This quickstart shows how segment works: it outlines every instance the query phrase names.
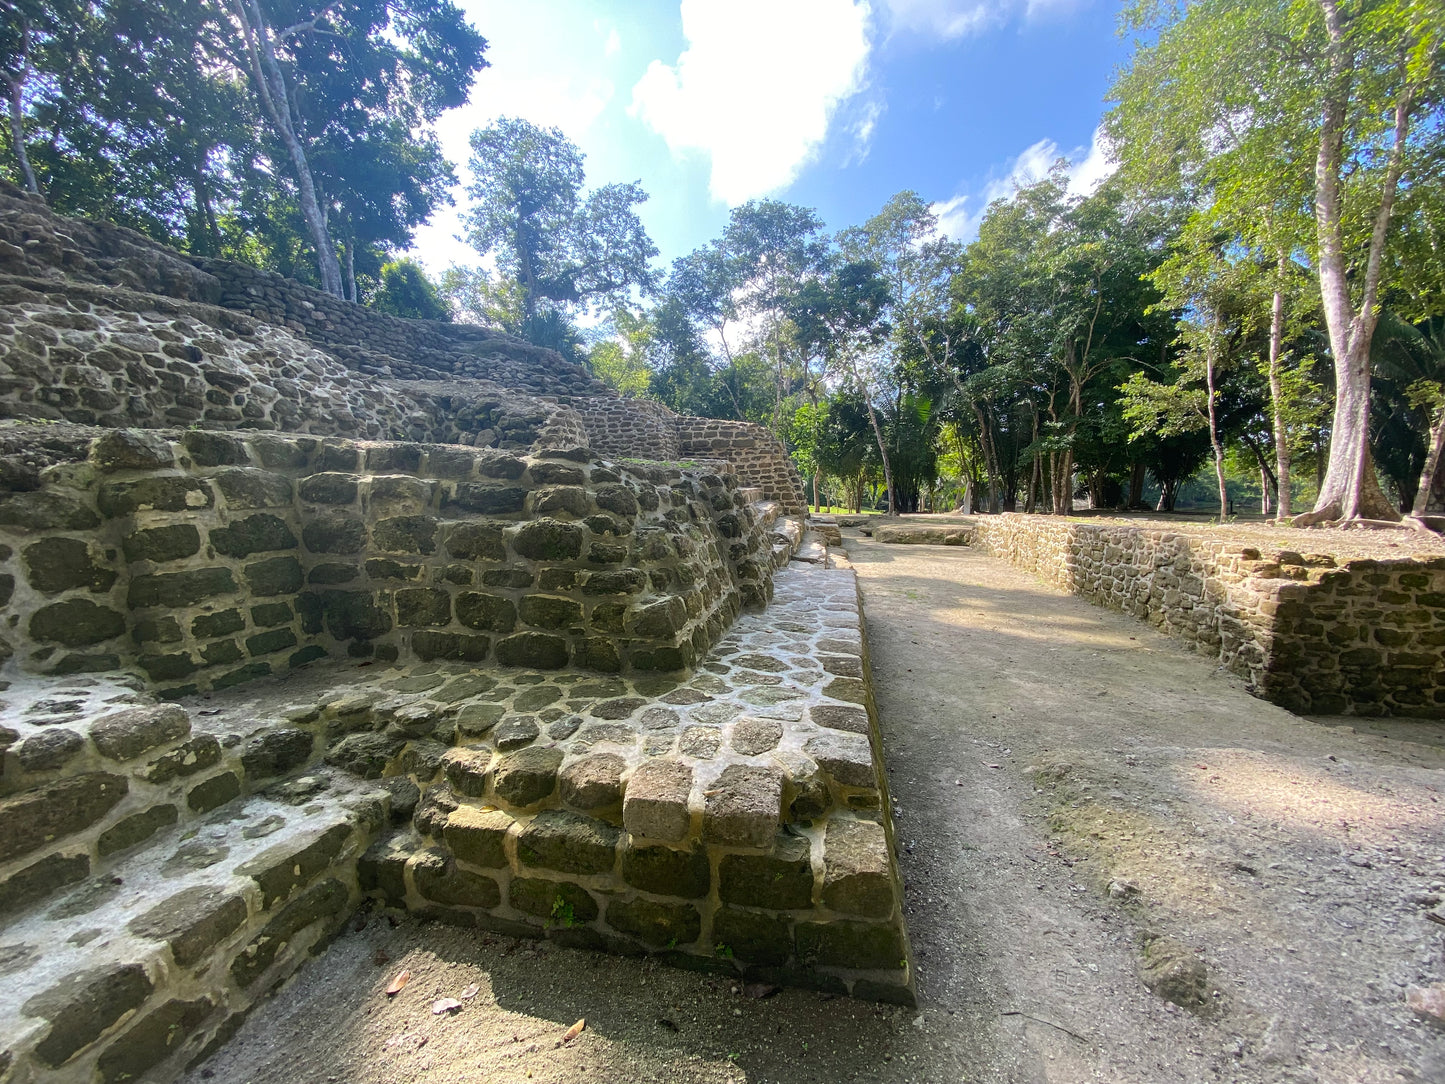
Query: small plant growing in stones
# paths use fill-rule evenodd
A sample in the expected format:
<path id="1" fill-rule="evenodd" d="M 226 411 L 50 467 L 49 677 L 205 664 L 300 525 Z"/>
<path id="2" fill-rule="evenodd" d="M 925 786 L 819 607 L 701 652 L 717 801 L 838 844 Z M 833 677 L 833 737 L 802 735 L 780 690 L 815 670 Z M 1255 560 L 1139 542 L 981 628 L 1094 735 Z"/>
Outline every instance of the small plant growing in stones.
<path id="1" fill-rule="evenodd" d="M 577 924 L 573 906 L 559 895 L 554 897 L 550 915 L 551 920 L 566 929 L 572 928 Z"/>
<path id="2" fill-rule="evenodd" d="M 731 960 L 735 957 L 732 948 L 725 943 L 717 943 L 715 950 L 715 954 L 719 959 Z"/>

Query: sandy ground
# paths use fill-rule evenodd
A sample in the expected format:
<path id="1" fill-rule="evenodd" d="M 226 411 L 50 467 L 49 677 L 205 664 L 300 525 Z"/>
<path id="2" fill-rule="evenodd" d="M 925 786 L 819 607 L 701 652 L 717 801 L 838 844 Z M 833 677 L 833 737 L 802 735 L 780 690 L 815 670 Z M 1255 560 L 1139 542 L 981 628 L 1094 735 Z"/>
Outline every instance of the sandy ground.
<path id="1" fill-rule="evenodd" d="M 849 550 L 862 579 L 922 1007 L 915 1012 L 788 990 L 764 998 L 728 979 L 372 915 L 252 1015 L 235 1040 L 186 1080 L 190 1082 L 695 1082 L 1196 1082 L 1445 1082 L 1445 1029 L 1405 1008 L 1407 985 L 1445 982 L 1445 927 L 1425 919 L 1445 895 L 1445 727 L 1429 722 L 1301 719 L 1249 697 L 1237 679 L 1134 621 L 1056 593 L 1005 564 L 963 548 L 881 546 L 850 539 Z M 1204 1002 L 1187 1011 L 1151 992 L 1139 978 L 1145 943 L 1182 951 Z M 479 987 L 455 1014 L 433 1016 L 432 1003 Z M 395 999 L 381 991 L 401 967 L 415 978 Z M 564 1031 L 580 1017 L 588 1022 L 579 1038 L 560 1046 Z"/>

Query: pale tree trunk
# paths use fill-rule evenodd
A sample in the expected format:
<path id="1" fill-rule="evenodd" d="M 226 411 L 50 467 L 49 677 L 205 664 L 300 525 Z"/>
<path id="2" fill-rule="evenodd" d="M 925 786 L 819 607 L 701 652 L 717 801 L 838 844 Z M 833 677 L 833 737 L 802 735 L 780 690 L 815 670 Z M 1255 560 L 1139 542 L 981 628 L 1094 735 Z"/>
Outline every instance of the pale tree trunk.
<path id="1" fill-rule="evenodd" d="M 1269 345 L 1269 380 L 1276 459 L 1277 494 L 1276 519 L 1283 520 L 1291 516 L 1290 474 L 1291 460 L 1288 429 L 1284 414 L 1284 394 L 1282 374 L 1282 347 L 1284 316 L 1283 278 L 1287 267 L 1287 256 L 1282 252 L 1279 257 L 1277 268 L 1278 281 L 1273 296 Z"/>
<path id="2" fill-rule="evenodd" d="M 892 480 L 891 465 L 887 452 L 885 440 L 873 406 L 870 393 L 854 363 L 850 359 L 848 366 L 863 398 L 870 422 L 880 453 L 884 474 L 888 505 L 887 513 L 890 517 L 896 514 L 895 494 Z"/>
<path id="3" fill-rule="evenodd" d="M 1205 362 L 1209 433 L 1213 454 L 1220 504 L 1220 519 L 1222 523 L 1228 512 L 1228 503 L 1224 464 L 1224 450 L 1219 437 L 1216 407 L 1214 352 L 1212 346 L 1207 350 Z"/>
<path id="4" fill-rule="evenodd" d="M 244 35 L 259 99 L 266 114 L 291 159 L 298 187 L 298 202 L 315 250 L 322 289 L 339 298 L 344 296 L 341 269 L 327 227 L 327 220 L 317 195 L 314 178 L 303 145 L 292 116 L 292 107 L 283 72 L 274 52 L 274 41 L 314 28 L 321 15 L 287 29 L 273 36 L 256 0 L 232 0 L 232 8 L 238 17 Z"/>
<path id="5" fill-rule="evenodd" d="M 1429 446 L 1411 511 L 1413 516 L 1417 518 L 1427 515 L 1429 511 L 1429 500 L 1432 492 L 1434 479 L 1439 466 L 1445 442 L 1445 407 L 1436 412 Z"/>
<path id="6" fill-rule="evenodd" d="M 37 180 L 27 152 L 24 125 L 24 89 L 30 74 L 30 48 L 31 32 L 28 18 L 22 15 L 22 33 L 20 50 L 21 62 L 20 72 L 6 77 L 9 120 L 12 143 L 26 190 L 33 194 L 39 194 Z"/>
<path id="7" fill-rule="evenodd" d="M 1299 526 L 1344 519 L 1399 520 L 1401 516 L 1378 486 L 1368 442 L 1371 342 L 1378 317 L 1378 299 L 1388 227 L 1403 165 L 1414 89 L 1406 82 L 1394 111 L 1394 142 L 1382 182 L 1364 273 L 1355 277 L 1363 284 L 1358 308 L 1351 297 L 1350 263 L 1343 247 L 1343 144 L 1354 59 L 1346 41 L 1337 0 L 1318 0 L 1325 16 L 1328 39 L 1329 76 L 1322 111 L 1322 125 L 1316 165 L 1315 218 L 1319 252 L 1318 277 L 1335 369 L 1336 391 L 1329 463 L 1314 510 L 1293 520 Z"/>

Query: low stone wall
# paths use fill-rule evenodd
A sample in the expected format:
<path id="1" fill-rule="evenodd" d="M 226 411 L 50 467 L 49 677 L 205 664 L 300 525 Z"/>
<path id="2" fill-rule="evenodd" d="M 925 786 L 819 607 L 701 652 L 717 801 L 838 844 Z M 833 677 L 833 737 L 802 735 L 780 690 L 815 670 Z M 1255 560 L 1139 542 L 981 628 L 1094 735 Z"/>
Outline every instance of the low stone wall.
<path id="1" fill-rule="evenodd" d="M 442 445 L 379 444 L 266 434 L 73 429 L 68 435 L 17 427 L 0 432 L 0 473 L 34 485 L 0 495 L 0 655 L 17 654 L 25 669 L 56 674 L 137 668 L 168 696 L 221 688 L 341 652 L 353 657 L 441 659 L 618 672 L 679 670 L 693 666 L 745 607 L 761 607 L 770 599 L 773 565 L 770 538 L 732 476 L 647 465 L 612 465 L 576 449 L 528 456 Z"/>
<path id="2" fill-rule="evenodd" d="M 1284 551 L 1266 554 L 1252 547 L 1161 530 L 1063 521 L 1050 517 L 1008 514 L 973 518 L 960 527 L 879 526 L 877 540 L 945 543 L 950 534 L 1033 573 L 1058 588 L 1137 617 L 1192 646 L 1250 682 L 1254 694 L 1299 713 L 1445 717 L 1445 558 L 1357 559 L 1338 563 L 1331 556 Z M 937 534 L 929 540 L 915 534 L 920 529 Z"/>

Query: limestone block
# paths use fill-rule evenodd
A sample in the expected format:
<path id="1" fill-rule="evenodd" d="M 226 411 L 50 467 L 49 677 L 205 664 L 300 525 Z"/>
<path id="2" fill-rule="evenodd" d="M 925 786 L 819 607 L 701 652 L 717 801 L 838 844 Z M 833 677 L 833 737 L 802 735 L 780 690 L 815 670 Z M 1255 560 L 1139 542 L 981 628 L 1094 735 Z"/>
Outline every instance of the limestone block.
<path id="1" fill-rule="evenodd" d="M 469 806 L 458 806 L 447 816 L 443 833 L 446 844 L 458 859 L 483 868 L 505 868 L 508 863 L 505 851 L 505 839 L 515 820 L 508 814 L 498 810 L 484 810 Z"/>
<path id="2" fill-rule="evenodd" d="M 610 824 L 562 810 L 546 810 L 536 815 L 518 836 L 517 855 L 522 864 L 564 873 L 583 874 L 610 873 L 613 869 L 620 832 Z"/>
<path id="3" fill-rule="evenodd" d="M 195 886 L 178 892 L 131 920 L 126 929 L 137 936 L 168 942 L 177 965 L 190 967 L 202 962 L 217 945 L 240 926 L 248 916 L 244 898 L 213 886 Z"/>
<path id="4" fill-rule="evenodd" d="M 782 794 L 782 772 L 775 768 L 732 764 L 724 770 L 706 792 L 703 819 L 703 838 L 711 842 L 762 849 L 771 847 L 780 821 Z"/>
<path id="5" fill-rule="evenodd" d="M 43 1018 L 50 1022 L 50 1030 L 34 1051 L 35 1059 L 44 1066 L 58 1067 L 93 1042 L 127 1013 L 142 1006 L 154 989 L 152 981 L 141 965 L 132 963 L 111 965 L 68 976 L 45 991 L 31 997 L 24 1003 L 23 1011 L 26 1016 Z"/>
<path id="6" fill-rule="evenodd" d="M 632 836 L 668 841 L 681 840 L 688 835 L 690 827 L 689 799 L 692 787 L 692 769 L 685 762 L 655 758 L 644 763 L 634 771 L 628 781 L 623 801 L 623 824 Z"/>
<path id="7" fill-rule="evenodd" d="M 128 782 L 124 777 L 100 772 L 93 772 L 75 776 L 0 800 L 0 862 L 7 862 L 82 830 L 97 822 L 119 803 L 128 791 Z"/>
<path id="8" fill-rule="evenodd" d="M 886 835 L 881 825 L 865 820 L 854 820 L 836 816 L 829 821 L 825 836 L 822 902 L 835 911 L 872 918 L 886 918 L 893 912 L 895 897 Z"/>

